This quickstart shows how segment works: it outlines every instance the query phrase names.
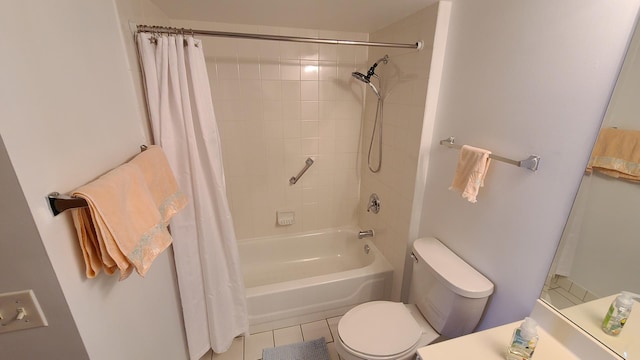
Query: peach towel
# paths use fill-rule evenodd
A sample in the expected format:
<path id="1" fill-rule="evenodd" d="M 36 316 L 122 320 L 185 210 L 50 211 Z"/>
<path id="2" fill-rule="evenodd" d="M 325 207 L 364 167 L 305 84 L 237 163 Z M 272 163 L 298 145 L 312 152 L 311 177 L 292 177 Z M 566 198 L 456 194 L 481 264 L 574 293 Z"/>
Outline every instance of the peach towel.
<path id="1" fill-rule="evenodd" d="M 629 181 L 640 182 L 640 131 L 634 130 L 625 130 L 610 128 L 606 128 L 601 130 L 591 155 L 586 171 L 590 175 L 594 170 L 615 178 L 622 178 Z"/>
<path id="2" fill-rule="evenodd" d="M 120 280 L 127 278 L 135 268 L 141 276 L 145 275 L 154 259 L 171 244 L 172 239 L 167 229 L 169 219 L 186 205 L 187 200 L 178 190 L 176 182 L 162 149 L 157 146 L 152 146 L 127 163 L 112 170 L 94 181 L 75 190 L 72 195 L 87 200 L 88 208 L 73 209 L 72 214 L 86 266 L 86 275 L 90 278 L 95 277 L 103 267 L 108 275 L 120 269 Z"/>
<path id="3" fill-rule="evenodd" d="M 490 151 L 466 145 L 463 145 L 461 149 L 454 178 L 449 189 L 460 192 L 462 197 L 473 203 L 477 202 L 476 198 L 480 187 L 484 187 L 484 180 L 490 164 Z"/>

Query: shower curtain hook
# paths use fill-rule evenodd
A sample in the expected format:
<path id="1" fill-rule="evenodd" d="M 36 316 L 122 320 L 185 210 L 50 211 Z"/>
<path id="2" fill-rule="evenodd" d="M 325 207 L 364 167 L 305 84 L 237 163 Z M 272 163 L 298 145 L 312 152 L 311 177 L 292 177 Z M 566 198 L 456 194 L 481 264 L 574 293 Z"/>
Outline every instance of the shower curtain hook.
<path id="1" fill-rule="evenodd" d="M 188 40 L 186 38 L 185 34 L 185 30 L 186 29 L 182 28 L 181 27 L 180 32 L 183 38 L 183 45 L 184 47 L 188 47 Z"/>
<path id="2" fill-rule="evenodd" d="M 189 29 L 191 34 L 190 34 L 191 36 L 194 40 L 194 45 L 195 47 L 199 47 L 199 43 L 195 41 L 195 37 L 193 28 L 191 28 Z"/>

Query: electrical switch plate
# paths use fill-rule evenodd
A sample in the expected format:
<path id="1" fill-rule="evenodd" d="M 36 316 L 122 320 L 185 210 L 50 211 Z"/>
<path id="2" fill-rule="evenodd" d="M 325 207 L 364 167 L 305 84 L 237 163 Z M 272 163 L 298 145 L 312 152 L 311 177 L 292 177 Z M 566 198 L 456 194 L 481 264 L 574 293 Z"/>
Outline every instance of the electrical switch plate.
<path id="1" fill-rule="evenodd" d="M 49 326 L 32 289 L 22 291 L 0 294 L 0 333 L 10 332 L 44 326 Z"/>

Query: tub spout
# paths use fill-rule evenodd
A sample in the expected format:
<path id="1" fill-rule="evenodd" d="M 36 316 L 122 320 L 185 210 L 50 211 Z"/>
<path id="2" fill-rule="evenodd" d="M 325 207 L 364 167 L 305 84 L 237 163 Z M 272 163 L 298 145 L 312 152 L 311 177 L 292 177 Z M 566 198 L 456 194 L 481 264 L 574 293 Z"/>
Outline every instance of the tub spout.
<path id="1" fill-rule="evenodd" d="M 370 229 L 370 230 L 359 231 L 358 235 L 358 239 L 362 239 L 368 237 L 372 237 L 376 234 L 374 234 L 374 230 Z"/>

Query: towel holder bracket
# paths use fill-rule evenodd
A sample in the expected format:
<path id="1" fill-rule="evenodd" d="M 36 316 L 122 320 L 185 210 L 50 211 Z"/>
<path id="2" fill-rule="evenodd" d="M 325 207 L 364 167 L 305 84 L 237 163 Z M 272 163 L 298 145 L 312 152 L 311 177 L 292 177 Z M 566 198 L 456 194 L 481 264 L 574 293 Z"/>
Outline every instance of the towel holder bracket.
<path id="1" fill-rule="evenodd" d="M 540 157 L 537 155 L 530 155 L 527 159 L 521 160 L 519 166 L 522 167 L 526 168 L 534 172 L 538 170 L 539 160 L 540 162 Z"/>
<path id="2" fill-rule="evenodd" d="M 48 193 L 47 197 L 49 204 L 51 210 L 54 216 L 56 216 L 65 211 L 69 209 L 75 208 L 88 207 L 87 201 L 81 198 L 77 198 L 67 195 L 61 194 L 57 192 L 53 192 L 49 194 Z"/>

